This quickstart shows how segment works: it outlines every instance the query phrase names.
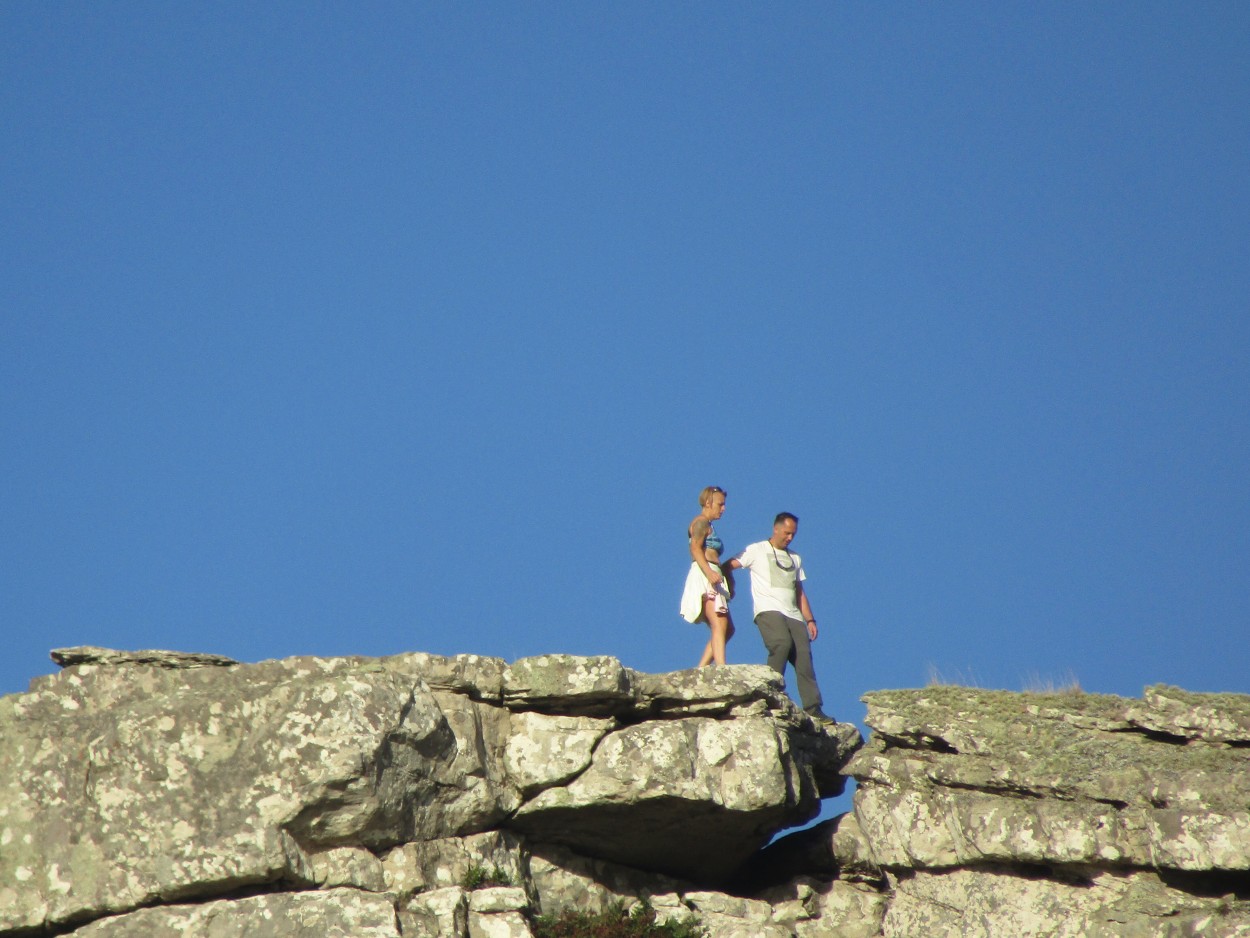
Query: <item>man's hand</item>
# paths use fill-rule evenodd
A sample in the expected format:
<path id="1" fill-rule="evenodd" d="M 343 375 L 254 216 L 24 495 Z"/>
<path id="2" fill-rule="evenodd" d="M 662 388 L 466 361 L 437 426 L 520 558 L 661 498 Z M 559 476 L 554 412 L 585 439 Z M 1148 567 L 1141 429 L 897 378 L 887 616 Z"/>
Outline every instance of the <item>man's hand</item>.
<path id="1" fill-rule="evenodd" d="M 811 619 L 806 622 L 808 635 L 810 640 L 815 641 L 818 636 L 818 631 L 816 623 L 814 619 Z"/>

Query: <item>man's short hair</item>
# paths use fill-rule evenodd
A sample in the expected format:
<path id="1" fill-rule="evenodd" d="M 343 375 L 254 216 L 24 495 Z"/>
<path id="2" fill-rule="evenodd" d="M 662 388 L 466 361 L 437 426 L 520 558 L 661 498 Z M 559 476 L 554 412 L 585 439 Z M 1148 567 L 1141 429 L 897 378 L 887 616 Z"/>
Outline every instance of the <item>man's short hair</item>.
<path id="1" fill-rule="evenodd" d="M 797 516 L 789 512 L 781 512 L 775 517 L 774 524 L 774 528 L 782 524 L 786 521 L 793 521 L 797 525 L 799 520 Z"/>

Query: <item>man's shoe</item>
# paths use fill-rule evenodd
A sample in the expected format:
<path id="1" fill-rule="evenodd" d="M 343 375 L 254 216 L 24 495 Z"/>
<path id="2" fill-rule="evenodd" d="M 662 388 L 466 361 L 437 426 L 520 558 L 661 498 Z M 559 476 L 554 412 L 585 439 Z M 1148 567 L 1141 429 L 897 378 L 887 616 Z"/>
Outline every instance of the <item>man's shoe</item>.
<path id="1" fill-rule="evenodd" d="M 836 725 L 836 721 L 820 710 L 809 711 L 808 715 L 818 726 L 827 727 Z"/>

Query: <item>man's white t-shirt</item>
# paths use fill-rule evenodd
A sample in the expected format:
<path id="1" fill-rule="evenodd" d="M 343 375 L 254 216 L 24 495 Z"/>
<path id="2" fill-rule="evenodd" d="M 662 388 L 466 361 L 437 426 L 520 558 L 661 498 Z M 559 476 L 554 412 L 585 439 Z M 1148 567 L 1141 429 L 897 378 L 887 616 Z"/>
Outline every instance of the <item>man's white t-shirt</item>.
<path id="1" fill-rule="evenodd" d="M 796 581 L 806 580 L 799 555 L 784 549 L 777 550 L 768 540 L 749 545 L 736 559 L 750 574 L 755 616 L 767 611 L 777 611 L 790 618 L 802 620 L 803 616 L 797 605 Z"/>

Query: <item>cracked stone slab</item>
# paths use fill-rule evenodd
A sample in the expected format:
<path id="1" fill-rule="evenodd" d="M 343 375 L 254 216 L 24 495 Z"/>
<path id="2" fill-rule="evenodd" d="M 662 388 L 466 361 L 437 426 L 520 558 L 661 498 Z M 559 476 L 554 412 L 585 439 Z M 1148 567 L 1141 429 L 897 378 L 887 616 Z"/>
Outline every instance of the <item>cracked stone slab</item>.
<path id="1" fill-rule="evenodd" d="M 552 711 L 568 715 L 583 715 L 607 716 L 620 711 L 632 709 L 635 697 L 631 679 L 632 672 L 614 658 L 606 656 L 586 657 L 567 655 L 541 655 L 519 659 L 505 669 L 503 684 L 503 700 L 508 707 L 520 710 L 531 709 Z"/>
<path id="2" fill-rule="evenodd" d="M 858 781 L 855 813 L 878 865 L 898 867 L 941 867 L 996 860 L 1036 863 L 1101 863 L 1186 870 L 1250 870 L 1250 749 L 1142 731 L 1129 717 L 1142 703 L 1100 694 L 1025 694 L 937 686 L 923 690 L 879 692 L 865 696 L 873 738 L 849 763 L 848 770 Z"/>
<path id="3" fill-rule="evenodd" d="M 221 655 L 158 650 L 123 651 L 91 646 L 78 646 L 51 650 L 50 656 L 54 662 L 63 667 L 87 664 L 94 664 L 110 666 L 133 664 L 144 664 L 176 669 L 206 667 L 227 667 L 239 664 L 236 660 Z"/>
<path id="4" fill-rule="evenodd" d="M 399 907 L 399 918 L 402 935 L 406 938 L 461 938 L 467 934 L 468 924 L 468 892 L 460 886 L 449 886 L 416 894 Z"/>
<path id="5" fill-rule="evenodd" d="M 1250 696 L 1230 693 L 1210 694 L 1199 694 L 1164 685 L 1156 685 L 1145 690 L 1142 702 L 1131 705 L 1127 710 L 1128 719 L 1136 725 L 1155 732 L 1212 742 L 1239 744 L 1250 744 Z"/>
<path id="6" fill-rule="evenodd" d="M 812 772 L 793 757 L 789 735 L 768 719 L 734 719 L 689 718 L 678 721 L 655 721 L 629 726 L 607 735 L 596 748 L 590 767 L 565 786 L 548 789 L 520 807 L 512 825 L 537 839 L 562 844 L 590 855 L 697 881 L 712 881 L 729 873 L 780 828 L 803 823 L 818 813 L 819 801 Z"/>
<path id="7" fill-rule="evenodd" d="M 655 871 L 669 869 L 709 886 L 780 829 L 810 820 L 860 739 L 854 727 L 817 728 L 792 705 L 773 671 L 750 666 L 643 676 L 612 659 L 546 655 L 505 666 L 500 659 L 409 653 L 382 658 L 298 658 L 243 664 L 212 656 L 83 648 L 58 651 L 64 670 L 35 681 L 30 691 L 0 700 L 0 933 L 69 933 L 74 928 L 176 930 L 197 934 L 196 909 L 257 899 L 260 916 L 308 918 L 329 935 L 340 927 L 317 919 L 310 895 L 373 896 L 393 904 L 405 934 L 509 933 L 519 928 L 516 892 L 498 892 L 499 907 L 483 908 L 461 888 L 481 868 L 536 900 L 527 834 L 583 848 L 600 862 L 629 860 L 645 894 L 674 880 Z M 719 913 L 728 928 L 745 928 L 728 906 Z M 262 896 L 300 895 L 290 909 Z M 234 928 L 237 907 L 221 913 L 222 928 Z"/>
<path id="8" fill-rule="evenodd" d="M 1104 870 L 1060 880 L 1017 875 L 1010 872 L 986 869 L 917 873 L 899 880 L 882 928 L 883 938 L 1102 938 L 1244 938 L 1250 934 L 1250 908 L 1246 902 L 1197 897 L 1165 886 L 1155 873 Z"/>
<path id="9" fill-rule="evenodd" d="M 513 715 L 504 757 L 504 763 L 509 779 L 528 797 L 549 788 L 569 782 L 590 766 L 596 745 L 618 724 L 615 719 L 553 715 L 534 712 L 521 712 Z"/>
<path id="10" fill-rule="evenodd" d="M 522 838 L 506 829 L 463 836 L 405 843 L 392 850 L 382 859 L 387 888 L 394 893 L 405 896 L 462 885 L 473 869 L 500 872 L 512 885 L 526 882 L 527 859 Z"/>
<path id="11" fill-rule="evenodd" d="M 175 902 L 279 882 L 312 885 L 318 878 L 306 851 L 341 846 L 382 848 L 416 835 L 443 836 L 483 827 L 503 815 L 477 733 L 482 724 L 469 713 L 449 718 L 432 693 L 373 661 L 297 658 L 251 665 L 174 670 L 137 663 L 72 665 L 31 693 L 0 697 L 0 701 L 0 930 L 45 927 L 133 909 L 156 901 Z"/>
<path id="12" fill-rule="evenodd" d="M 229 899 L 191 905 L 176 905 L 143 909 L 94 922 L 68 933 L 69 938 L 272 938 L 289 938 L 296 935 L 315 935 L 319 938 L 401 938 L 392 898 L 343 888 L 324 891 L 281 893 L 238 899 Z"/>
<path id="13" fill-rule="evenodd" d="M 408 652 L 378 659 L 383 667 L 418 679 L 433 690 L 444 690 L 465 695 L 474 699 L 498 703 L 502 699 L 504 674 L 507 666 L 503 659 L 469 654 L 448 657 L 420 652 Z"/>
<path id="14" fill-rule="evenodd" d="M 722 667 L 703 667 L 661 674 L 633 672 L 632 681 L 643 709 L 667 715 L 715 715 L 724 713 L 758 700 L 765 702 L 767 708 L 779 712 L 793 710 L 795 720 L 800 712 L 785 693 L 783 678 L 769 667 L 760 665 L 731 665 Z"/>

